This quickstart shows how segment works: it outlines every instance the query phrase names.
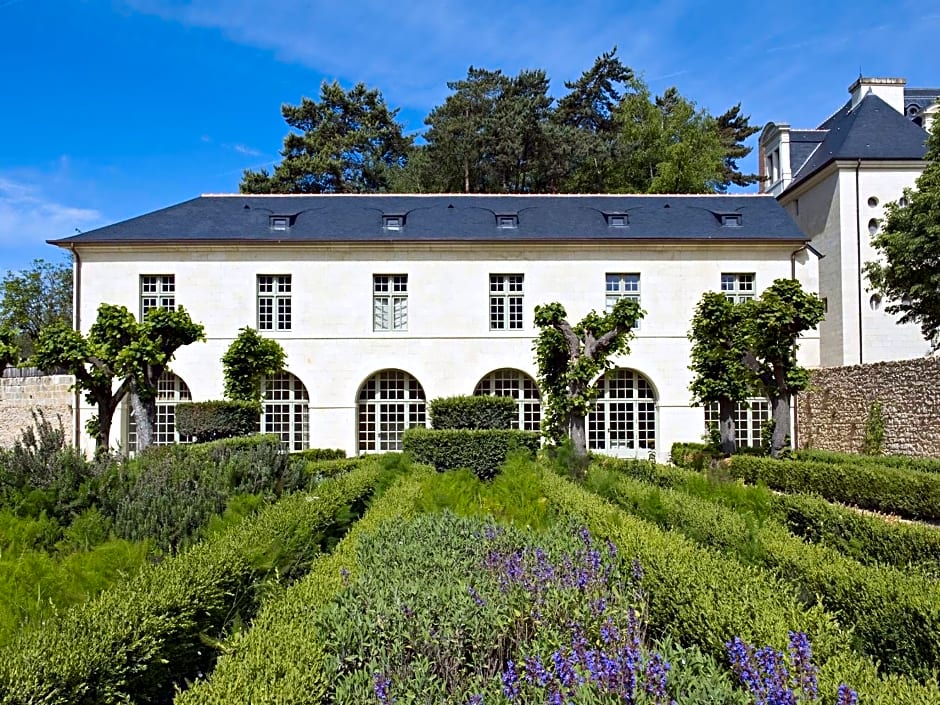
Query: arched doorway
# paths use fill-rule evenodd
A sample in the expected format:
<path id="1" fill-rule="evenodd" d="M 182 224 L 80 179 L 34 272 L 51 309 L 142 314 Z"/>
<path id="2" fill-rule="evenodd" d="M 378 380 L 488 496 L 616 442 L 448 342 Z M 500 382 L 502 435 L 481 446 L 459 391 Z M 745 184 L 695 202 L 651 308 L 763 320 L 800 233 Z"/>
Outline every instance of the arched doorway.
<path id="1" fill-rule="evenodd" d="M 387 369 L 374 374 L 361 385 L 357 399 L 357 449 L 359 453 L 393 451 L 401 450 L 403 433 L 408 428 L 415 426 L 426 426 L 426 398 L 422 385 L 407 372 L 395 369 Z"/>
<path id="2" fill-rule="evenodd" d="M 476 386 L 474 390 L 474 395 L 510 397 L 516 401 L 518 409 L 518 415 L 513 425 L 514 428 L 536 432 L 540 430 L 541 414 L 540 392 L 536 383 L 529 375 L 519 370 L 510 368 L 503 368 L 491 372 L 483 377 Z"/>
<path id="3" fill-rule="evenodd" d="M 190 389 L 183 379 L 169 371 L 164 371 L 157 383 L 156 410 L 156 422 L 153 431 L 153 445 L 168 445 L 176 443 L 191 442 L 191 438 L 181 437 L 177 431 L 175 422 L 176 406 L 179 402 L 187 402 L 192 400 Z M 128 452 L 137 452 L 137 428 L 136 419 L 132 408 L 129 403 L 125 406 L 127 410 L 126 439 L 126 447 Z"/>
<path id="4" fill-rule="evenodd" d="M 655 392 L 648 379 L 637 371 L 621 368 L 617 368 L 608 371 L 597 383 L 599 393 L 594 409 L 587 417 L 588 448 L 619 456 L 643 456 L 656 449 L 657 413 Z"/>
<path id="5" fill-rule="evenodd" d="M 309 445 L 309 396 L 306 388 L 299 378 L 289 372 L 283 370 L 273 376 L 262 380 L 261 388 L 263 401 L 262 414 L 260 421 L 260 429 L 262 433 L 274 434 L 279 437 L 283 446 L 290 451 L 305 450 Z"/>

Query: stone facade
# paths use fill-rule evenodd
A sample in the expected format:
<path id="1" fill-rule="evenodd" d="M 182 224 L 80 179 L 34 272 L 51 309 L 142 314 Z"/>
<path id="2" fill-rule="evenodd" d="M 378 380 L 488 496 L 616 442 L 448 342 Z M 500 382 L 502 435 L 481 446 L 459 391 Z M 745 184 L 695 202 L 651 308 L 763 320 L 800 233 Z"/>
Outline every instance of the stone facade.
<path id="1" fill-rule="evenodd" d="M 32 412 L 41 409 L 47 418 L 54 423 L 61 422 L 67 441 L 72 442 L 74 438 L 74 393 L 70 388 L 74 381 L 71 375 L 46 375 L 36 370 L 24 369 L 6 369 L 0 381 L 0 446 L 9 448 L 20 435 L 23 429 L 34 424 Z"/>
<path id="2" fill-rule="evenodd" d="M 797 402 L 798 444 L 802 447 L 839 451 L 859 452 L 863 442 L 865 425 L 872 403 L 877 400 L 882 403 L 885 431 L 884 452 L 890 454 L 940 457 L 940 356 L 917 359 L 812 370 L 812 385 L 809 391 L 800 395 Z"/>

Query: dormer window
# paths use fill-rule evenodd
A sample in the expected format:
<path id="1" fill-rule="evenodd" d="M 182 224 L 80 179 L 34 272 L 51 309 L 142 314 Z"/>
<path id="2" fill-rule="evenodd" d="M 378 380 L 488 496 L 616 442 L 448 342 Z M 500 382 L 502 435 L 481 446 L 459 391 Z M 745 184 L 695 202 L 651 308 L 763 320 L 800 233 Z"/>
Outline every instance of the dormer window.
<path id="1" fill-rule="evenodd" d="M 500 228 L 513 229 L 518 227 L 518 216 L 515 214 L 501 214 L 497 216 L 497 226 Z"/>
<path id="2" fill-rule="evenodd" d="M 386 230 L 398 231 L 402 229 L 404 225 L 405 219 L 405 215 L 384 215 L 383 220 L 384 226 Z"/>
<path id="3" fill-rule="evenodd" d="M 742 215 L 739 213 L 728 213 L 719 215 L 722 227 L 740 227 L 742 224 Z"/>
<path id="4" fill-rule="evenodd" d="M 277 231 L 287 231 L 290 226 L 290 216 L 284 216 L 272 215 L 269 219 L 270 229 Z"/>
<path id="5" fill-rule="evenodd" d="M 605 215 L 608 226 L 614 228 L 623 228 L 628 226 L 629 222 L 627 213 L 609 213 Z"/>

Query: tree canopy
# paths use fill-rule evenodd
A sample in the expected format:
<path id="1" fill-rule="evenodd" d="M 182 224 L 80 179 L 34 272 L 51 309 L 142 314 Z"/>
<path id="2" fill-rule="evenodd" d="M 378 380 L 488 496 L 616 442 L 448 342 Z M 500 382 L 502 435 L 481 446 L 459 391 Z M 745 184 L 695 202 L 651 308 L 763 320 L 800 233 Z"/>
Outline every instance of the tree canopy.
<path id="1" fill-rule="evenodd" d="M 240 329 L 239 334 L 226 351 L 222 358 L 223 366 L 225 396 L 234 401 L 261 402 L 261 382 L 264 377 L 274 375 L 282 369 L 286 360 L 286 354 L 280 344 L 275 340 L 265 338 L 250 326 Z"/>
<path id="2" fill-rule="evenodd" d="M 738 103 L 716 118 L 671 87 L 655 97 L 642 79 L 620 61 L 615 48 L 599 57 L 577 80 L 565 82 L 566 93 L 556 100 L 549 92 L 549 78 L 543 69 L 524 69 L 514 76 L 471 65 L 465 78 L 447 83 L 450 94 L 425 117 L 426 130 L 416 145 L 406 136 L 379 92 L 359 84 L 347 94 L 337 83 L 322 85 L 320 102 L 304 98 L 300 106 L 282 106 L 283 117 L 294 130 L 285 138 L 282 162 L 272 171 L 246 171 L 240 189 L 248 193 L 397 192 L 537 193 L 593 192 L 712 192 L 757 182 L 757 175 L 740 173 L 737 162 L 752 150 L 744 141 L 756 132 Z"/>
<path id="3" fill-rule="evenodd" d="M 31 354 L 41 331 L 52 324 L 72 325 L 72 267 L 67 263 L 55 263 L 36 258 L 29 269 L 7 272 L 0 284 L 0 325 L 17 332 L 17 341 L 21 356 L 25 358 Z"/>
<path id="4" fill-rule="evenodd" d="M 865 272 L 872 287 L 887 299 L 886 312 L 900 315 L 898 323 L 916 323 L 934 351 L 940 350 L 940 118 L 934 121 L 927 143 L 926 167 L 918 178 L 914 189 L 904 189 L 903 196 L 905 205 L 895 202 L 886 205 L 886 217 L 880 231 L 873 238 L 871 243 L 884 262 L 867 262 Z"/>
<path id="5" fill-rule="evenodd" d="M 264 169 L 259 171 L 245 170 L 240 187 L 242 193 L 341 193 L 380 192 L 388 190 L 391 172 L 403 167 L 411 139 L 403 135 L 401 124 L 396 121 L 397 110 L 390 110 L 380 92 L 359 83 L 347 92 L 337 82 L 329 83 L 324 81 L 321 85 L 319 102 L 304 97 L 299 105 L 282 105 L 282 116 L 292 130 L 285 138 L 281 155 L 283 159 L 270 174 Z"/>
<path id="6" fill-rule="evenodd" d="M 17 364 L 19 357 L 19 348 L 16 342 L 16 334 L 12 329 L 0 326 L 0 375 L 1 377 L 6 367 Z"/>
<path id="7" fill-rule="evenodd" d="M 536 356 L 540 386 L 545 396 L 543 430 L 548 438 L 558 444 L 567 436 L 571 439 L 576 458 L 587 457 L 585 420 L 598 393 L 596 382 L 598 376 L 609 367 L 609 358 L 619 354 L 627 354 L 636 324 L 645 314 L 634 299 L 621 298 L 609 313 L 601 314 L 591 311 L 576 326 L 567 322 L 567 314 L 562 304 L 557 302 L 535 307 L 534 324 L 541 329 L 533 345 Z"/>
<path id="8" fill-rule="evenodd" d="M 138 428 L 138 451 L 148 444 L 155 419 L 155 394 L 157 381 L 180 347 L 204 338 L 203 327 L 193 322 L 182 306 L 173 312 L 157 308 L 149 311 L 142 322 L 138 323 L 133 314 L 123 306 L 102 303 L 87 336 L 61 323 L 50 325 L 40 333 L 32 359 L 33 365 L 46 369 L 60 367 L 76 377 L 75 387 L 84 393 L 86 401 L 97 408 L 97 414 L 86 424 L 86 432 L 95 437 L 98 451 L 108 450 L 110 440 L 110 431 L 114 413 L 125 396 L 132 394 Z"/>

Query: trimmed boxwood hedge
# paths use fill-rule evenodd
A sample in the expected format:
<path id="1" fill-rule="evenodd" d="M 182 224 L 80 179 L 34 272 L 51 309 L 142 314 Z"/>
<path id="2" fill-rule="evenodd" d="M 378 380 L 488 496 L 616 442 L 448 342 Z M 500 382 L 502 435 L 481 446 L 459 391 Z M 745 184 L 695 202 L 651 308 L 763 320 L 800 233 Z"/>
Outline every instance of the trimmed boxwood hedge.
<path id="1" fill-rule="evenodd" d="M 936 458 L 900 456 L 892 455 L 873 456 L 812 449 L 794 450 L 793 457 L 799 460 L 839 464 L 858 465 L 873 465 L 929 472 L 940 473 L 940 459 Z"/>
<path id="2" fill-rule="evenodd" d="M 181 436 L 195 437 L 198 443 L 226 438 L 250 435 L 259 432 L 260 405 L 254 402 L 218 400 L 199 402 L 184 402 L 177 404 L 175 413 L 176 427 Z"/>
<path id="3" fill-rule="evenodd" d="M 740 456 L 733 456 L 728 467 L 732 475 L 752 484 L 762 483 L 773 489 L 790 493 L 806 492 L 819 494 L 829 500 L 917 519 L 940 519 L 940 474 L 928 473 L 874 465 L 841 465 L 837 464 Z"/>
<path id="4" fill-rule="evenodd" d="M 346 454 L 344 450 L 340 449 L 311 448 L 300 451 L 290 453 L 291 460 L 298 459 L 310 462 L 314 462 L 338 460 L 346 458 Z"/>
<path id="5" fill-rule="evenodd" d="M 486 396 L 456 396 L 452 397 L 432 399 L 428 404 L 428 414 L 432 428 L 440 430 L 447 429 L 511 429 L 518 416 L 518 408 L 515 400 L 508 397 Z"/>
<path id="6" fill-rule="evenodd" d="M 339 515 L 349 522 L 347 507 L 370 493 L 382 471 L 379 462 L 370 462 L 354 472 L 318 486 L 315 495 L 300 493 L 286 497 L 215 538 L 205 541 L 83 604 L 56 616 L 38 628 L 25 631 L 0 652 L 0 701 L 3 705 L 140 702 L 169 702 L 176 687 L 211 668 L 218 651 L 211 644 L 238 622 L 250 618 L 256 609 L 259 590 L 266 580 L 301 575 L 309 566 Z"/>
<path id="7" fill-rule="evenodd" d="M 796 599 L 787 585 L 766 570 L 745 564 L 714 549 L 703 547 L 675 532 L 666 531 L 614 507 L 610 503 L 560 477 L 545 472 L 542 486 L 550 505 L 586 525 L 597 538 L 610 538 L 621 552 L 637 557 L 644 568 L 644 585 L 649 602 L 647 610 L 650 631 L 657 635 L 670 635 L 680 644 L 698 646 L 720 661 L 727 658 L 724 644 L 735 635 L 752 643 L 769 644 L 785 651 L 790 630 L 806 631 L 812 642 L 814 659 L 819 665 L 820 692 L 834 692 L 841 683 L 851 684 L 860 694 L 860 702 L 872 705 L 895 705 L 899 703 L 923 705 L 940 703 L 940 690 L 935 682 L 919 683 L 912 678 L 894 675 L 879 676 L 873 664 L 849 648 L 851 637 L 818 605 L 807 606 Z"/>
<path id="8" fill-rule="evenodd" d="M 414 427 L 405 431 L 403 438 L 403 450 L 411 455 L 415 461 L 433 466 L 439 471 L 461 468 L 468 468 L 482 479 L 490 479 L 496 474 L 510 452 L 523 450 L 534 456 L 539 447 L 540 435 L 534 432 L 500 429 L 463 430 L 454 429 L 442 430 Z"/>

